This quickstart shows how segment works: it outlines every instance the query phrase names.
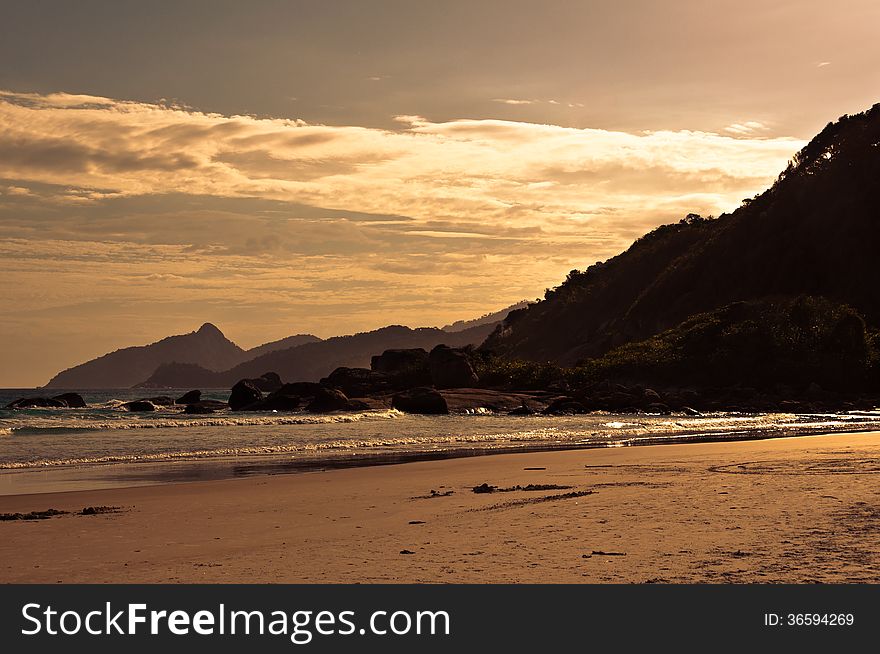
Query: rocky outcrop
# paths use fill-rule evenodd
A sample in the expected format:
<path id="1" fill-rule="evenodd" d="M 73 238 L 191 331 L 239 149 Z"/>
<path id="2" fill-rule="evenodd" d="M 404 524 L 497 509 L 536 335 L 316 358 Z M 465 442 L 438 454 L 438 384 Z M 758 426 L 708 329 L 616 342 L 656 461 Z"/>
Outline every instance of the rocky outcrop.
<path id="1" fill-rule="evenodd" d="M 408 390 L 394 395 L 392 401 L 392 407 L 400 411 L 417 414 L 426 414 L 430 415 L 439 414 L 449 414 L 449 409 L 447 403 L 443 396 L 435 389 L 423 387 Z"/>
<path id="2" fill-rule="evenodd" d="M 230 408 L 234 411 L 242 410 L 249 406 L 261 401 L 263 398 L 263 393 L 255 386 L 251 380 L 243 379 L 237 383 L 232 387 L 230 397 L 228 401 Z"/>
<path id="3" fill-rule="evenodd" d="M 431 378 L 434 386 L 438 388 L 463 388 L 472 387 L 478 382 L 478 378 L 473 369 L 467 355 L 463 350 L 451 348 L 445 345 L 438 345 L 431 352 L 429 356 L 429 366 Z"/>

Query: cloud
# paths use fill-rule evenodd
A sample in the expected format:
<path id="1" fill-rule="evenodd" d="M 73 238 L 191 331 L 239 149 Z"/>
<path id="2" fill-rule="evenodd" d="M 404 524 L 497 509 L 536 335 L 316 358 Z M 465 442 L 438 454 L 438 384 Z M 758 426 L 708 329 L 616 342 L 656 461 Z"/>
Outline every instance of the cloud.
<path id="1" fill-rule="evenodd" d="M 758 121 L 748 121 L 741 123 L 734 123 L 724 128 L 724 131 L 737 136 L 750 136 L 761 132 L 765 132 L 769 130 L 769 127 Z"/>
<path id="2" fill-rule="evenodd" d="M 218 322 L 246 346 L 300 332 L 330 335 L 373 328 L 392 322 L 417 325 L 437 324 L 535 296 L 561 280 L 568 271 L 614 255 L 647 230 L 692 211 L 718 214 L 766 187 L 804 142 L 767 136 L 765 126 L 755 121 L 736 122 L 723 134 L 695 131 L 649 131 L 634 133 L 492 119 L 463 119 L 437 122 L 421 116 L 398 116 L 396 129 L 319 125 L 292 119 L 219 115 L 168 104 L 151 104 L 80 95 L 0 93 L 0 273 L 5 281 L 5 312 L 0 318 L 0 343 L 17 343 L 32 333 L 58 339 L 53 351 L 65 355 L 47 360 L 35 336 L 32 349 L 0 350 L 0 358 L 12 357 L 33 376 L 18 381 L 42 382 L 61 366 L 101 353 L 94 348 L 125 345 L 137 333 L 144 342 L 174 331 L 190 331 L 206 320 Z M 92 334 L 97 323 L 108 340 L 100 345 Z"/>
<path id="3" fill-rule="evenodd" d="M 827 61 L 823 61 L 816 64 L 817 69 L 818 68 L 822 68 L 831 65 L 832 62 Z"/>
<path id="4" fill-rule="evenodd" d="M 501 98 L 496 98 L 491 101 L 499 103 L 510 105 L 529 105 L 537 103 L 539 101 L 533 100 L 523 99 Z"/>

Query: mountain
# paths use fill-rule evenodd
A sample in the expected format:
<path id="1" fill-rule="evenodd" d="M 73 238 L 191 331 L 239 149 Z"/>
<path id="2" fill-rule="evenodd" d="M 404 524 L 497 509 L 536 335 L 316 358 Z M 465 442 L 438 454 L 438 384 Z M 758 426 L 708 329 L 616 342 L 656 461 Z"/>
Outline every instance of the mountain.
<path id="1" fill-rule="evenodd" d="M 530 303 L 527 301 L 522 301 L 503 309 L 492 313 L 486 314 L 479 318 L 470 320 L 460 320 L 441 328 L 445 331 L 450 332 L 462 331 L 469 328 L 491 324 L 496 324 L 505 319 L 510 312 L 516 310 L 526 307 Z"/>
<path id="2" fill-rule="evenodd" d="M 320 342 L 322 339 L 309 334 L 300 334 L 291 336 L 264 344 L 245 351 L 248 359 L 259 357 L 270 352 L 287 349 L 308 343 Z"/>
<path id="3" fill-rule="evenodd" d="M 121 349 L 61 372 L 50 380 L 46 387 L 83 389 L 98 388 L 121 388 L 130 387 L 149 376 L 162 364 L 173 361 L 198 365 L 209 370 L 222 370 L 241 362 L 246 355 L 245 351 L 227 339 L 217 327 L 206 322 L 197 331 L 182 335 L 171 336 L 151 344 Z"/>
<path id="4" fill-rule="evenodd" d="M 682 323 L 690 317 L 737 302 L 801 296 L 821 297 L 853 307 L 871 327 L 880 326 L 880 268 L 877 264 L 880 236 L 880 103 L 862 114 L 846 116 L 828 125 L 795 156 L 770 189 L 748 201 L 732 213 L 714 219 L 691 215 L 676 224 L 662 226 L 636 241 L 626 252 L 581 271 L 572 271 L 560 286 L 547 292 L 544 300 L 511 313 L 483 345 L 483 349 L 508 358 L 553 362 L 567 367 L 602 355 L 626 343 L 642 341 Z"/>
<path id="5" fill-rule="evenodd" d="M 412 328 L 396 325 L 358 334 L 335 337 L 265 354 L 249 360 L 220 373 L 190 364 L 173 363 L 161 366 L 151 375 L 145 376 L 140 387 L 229 387 L 241 379 L 258 377 L 267 371 L 277 372 L 284 381 L 318 381 L 338 367 L 369 367 L 371 357 L 388 349 L 405 348 L 423 348 L 428 350 L 441 343 L 454 347 L 480 344 L 497 325 L 493 323 L 450 333 L 436 328 Z"/>

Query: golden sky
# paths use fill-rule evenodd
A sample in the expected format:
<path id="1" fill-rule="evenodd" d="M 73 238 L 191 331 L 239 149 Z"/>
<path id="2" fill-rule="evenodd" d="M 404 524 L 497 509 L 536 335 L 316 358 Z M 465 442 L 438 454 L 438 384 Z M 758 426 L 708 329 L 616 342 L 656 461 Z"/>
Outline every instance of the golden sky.
<path id="1" fill-rule="evenodd" d="M 616 254 L 647 230 L 691 212 L 719 214 L 764 189 L 811 134 L 842 113 L 860 111 L 876 101 L 880 51 L 873 34 L 880 17 L 876 3 L 752 2 L 622 2 L 526 2 L 444 3 L 444 12 L 416 3 L 293 2 L 227 3 L 104 3 L 26 3 L 0 14 L 0 58 L 11 63 L 0 71 L 0 267 L 4 282 L 0 335 L 0 386 L 39 385 L 61 369 L 121 346 L 144 343 L 212 321 L 244 348 L 299 332 L 330 336 L 391 324 L 436 325 L 476 316 L 543 293 L 569 272 Z"/>

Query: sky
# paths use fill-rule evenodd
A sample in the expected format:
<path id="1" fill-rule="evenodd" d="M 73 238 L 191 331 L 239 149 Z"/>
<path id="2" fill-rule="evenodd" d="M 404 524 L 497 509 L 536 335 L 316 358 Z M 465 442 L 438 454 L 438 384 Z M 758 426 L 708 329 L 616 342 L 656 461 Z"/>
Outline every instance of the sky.
<path id="1" fill-rule="evenodd" d="M 617 254 L 648 230 L 693 212 L 718 215 L 766 188 L 798 149 L 829 121 L 880 102 L 880 4 L 873 0 L 827 1 L 685 0 L 410 2 L 398 1 L 30 2 L 0 4 L 0 269 L 0 387 L 40 386 L 58 371 L 114 349 L 196 329 L 209 320 L 244 348 L 300 332 L 328 337 L 397 324 L 426 327 L 478 316 L 538 296 L 575 270 Z"/>

